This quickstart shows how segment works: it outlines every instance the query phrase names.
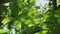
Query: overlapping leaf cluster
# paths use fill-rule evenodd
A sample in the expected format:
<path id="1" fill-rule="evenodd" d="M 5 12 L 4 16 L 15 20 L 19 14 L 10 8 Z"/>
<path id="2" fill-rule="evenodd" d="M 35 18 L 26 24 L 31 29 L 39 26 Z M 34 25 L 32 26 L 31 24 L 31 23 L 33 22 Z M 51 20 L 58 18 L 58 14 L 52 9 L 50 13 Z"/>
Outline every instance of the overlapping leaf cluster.
<path id="1" fill-rule="evenodd" d="M 59 12 L 60 14 L 60 10 L 58 9 L 59 10 L 55 10 L 51 9 L 53 10 L 49 9 L 46 13 L 40 14 L 42 13 L 38 12 L 38 8 L 40 7 L 35 6 L 35 4 L 36 0 L 0 0 L 0 34 L 12 34 L 13 33 L 12 28 L 16 29 L 15 30 L 15 34 L 59 34 L 60 30 L 60 17 L 59 19 L 60 15 Z M 8 29 L 3 28 L 5 27 Z M 44 8 L 44 10 L 45 10 L 45 9 Z"/>
<path id="2" fill-rule="evenodd" d="M 38 31 L 40 31 L 40 26 L 37 25 L 40 23 L 37 18 L 38 18 L 39 14 L 39 12 L 37 12 L 37 8 L 35 6 L 35 0 L 8 0 L 4 1 L 4 0 L 3 1 L 1 0 L 0 3 L 0 26 L 1 30 L 0 31 L 6 31 L 1 29 L 5 27 L 6 24 L 7 26 L 7 31 L 5 32 L 0 32 L 1 33 L 5 33 L 3 34 L 7 33 L 5 34 L 11 33 L 9 34 L 13 33 L 10 31 L 12 31 L 12 27 L 15 26 L 15 30 L 16 32 L 14 33 L 19 34 L 30 34 L 28 33 L 32 34 L 33 32 L 33 34 L 37 32 Z M 22 33 L 23 32 L 25 33 Z"/>

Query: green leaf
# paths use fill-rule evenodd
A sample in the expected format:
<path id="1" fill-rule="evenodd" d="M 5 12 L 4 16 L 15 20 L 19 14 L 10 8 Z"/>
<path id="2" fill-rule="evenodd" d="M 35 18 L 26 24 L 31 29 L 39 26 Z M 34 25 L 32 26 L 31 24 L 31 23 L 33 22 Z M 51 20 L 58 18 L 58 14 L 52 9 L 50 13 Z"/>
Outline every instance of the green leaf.
<path id="1" fill-rule="evenodd" d="M 3 25 L 4 24 L 8 23 L 11 19 L 9 18 L 4 18 L 2 21 Z"/>
<path id="2" fill-rule="evenodd" d="M 48 29 L 47 26 L 48 25 L 43 24 L 45 25 L 42 25 L 43 30 L 44 29 Z"/>
<path id="3" fill-rule="evenodd" d="M 54 17 L 59 18 L 59 15 L 55 14 Z"/>
<path id="4" fill-rule="evenodd" d="M 0 30 L 0 34 L 6 33 L 10 31 L 8 30 Z"/>
<path id="5" fill-rule="evenodd" d="M 44 30 L 43 29 L 42 34 L 47 34 L 48 30 Z"/>
<path id="6" fill-rule="evenodd" d="M 33 18 L 35 19 L 33 19 L 34 23 L 35 24 L 39 24 L 38 19 Z"/>
<path id="7" fill-rule="evenodd" d="M 30 27 L 31 27 L 35 25 L 33 24 L 32 23 L 27 26 Z"/>
<path id="8" fill-rule="evenodd" d="M 55 1 L 57 2 L 57 6 L 59 6 L 60 4 L 60 0 Z"/>
<path id="9" fill-rule="evenodd" d="M 21 22 L 18 20 L 16 20 L 15 23 L 16 28 L 19 29 L 21 28 Z"/>

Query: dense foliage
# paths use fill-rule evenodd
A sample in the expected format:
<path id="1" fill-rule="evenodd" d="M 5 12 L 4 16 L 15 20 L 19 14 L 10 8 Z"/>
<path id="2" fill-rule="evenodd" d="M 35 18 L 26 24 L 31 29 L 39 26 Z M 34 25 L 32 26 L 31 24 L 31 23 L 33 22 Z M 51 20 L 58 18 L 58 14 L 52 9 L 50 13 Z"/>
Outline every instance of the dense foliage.
<path id="1" fill-rule="evenodd" d="M 41 15 L 41 11 L 38 11 L 39 7 L 42 7 L 40 6 L 36 6 L 35 4 L 36 0 L 0 0 L 0 34 L 13 34 L 13 31 L 16 33 L 14 34 L 60 34 L 60 13 L 59 15 L 60 11 L 59 9 L 60 9 L 59 7 L 57 10 L 53 9 L 53 7 L 52 6 L 48 6 L 49 10 L 46 11 L 46 8 L 48 7 L 44 6 L 42 14 Z M 14 30 L 12 31 L 13 28 Z"/>

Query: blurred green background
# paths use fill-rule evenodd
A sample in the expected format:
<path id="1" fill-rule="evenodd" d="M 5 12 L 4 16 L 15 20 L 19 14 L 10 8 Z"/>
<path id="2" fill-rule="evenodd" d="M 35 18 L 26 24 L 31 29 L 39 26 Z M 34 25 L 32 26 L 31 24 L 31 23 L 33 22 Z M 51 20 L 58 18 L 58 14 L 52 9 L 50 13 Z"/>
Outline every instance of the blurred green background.
<path id="1" fill-rule="evenodd" d="M 60 0 L 0 0 L 0 34 L 60 34 Z"/>

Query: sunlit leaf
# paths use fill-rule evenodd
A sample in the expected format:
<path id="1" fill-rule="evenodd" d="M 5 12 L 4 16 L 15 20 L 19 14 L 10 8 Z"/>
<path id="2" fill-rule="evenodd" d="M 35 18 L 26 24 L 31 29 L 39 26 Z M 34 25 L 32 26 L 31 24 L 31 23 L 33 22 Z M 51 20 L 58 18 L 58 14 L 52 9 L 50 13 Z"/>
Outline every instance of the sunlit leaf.
<path id="1" fill-rule="evenodd" d="M 4 18 L 2 21 L 3 25 L 4 24 L 8 23 L 11 19 L 9 18 Z"/>
<path id="2" fill-rule="evenodd" d="M 21 28 L 21 22 L 18 20 L 16 20 L 15 23 L 16 28 L 19 29 Z"/>
<path id="3" fill-rule="evenodd" d="M 55 14 L 54 16 L 57 18 L 59 18 L 59 15 Z"/>
<path id="4" fill-rule="evenodd" d="M 43 29 L 48 29 L 46 25 L 45 24 L 43 25 L 42 26 Z"/>
<path id="5" fill-rule="evenodd" d="M 60 18 L 57 20 L 60 25 Z"/>
<path id="6" fill-rule="evenodd" d="M 34 23 L 35 24 L 39 24 L 38 19 L 33 19 Z"/>
<path id="7" fill-rule="evenodd" d="M 57 2 L 57 6 L 59 6 L 60 4 L 60 0 L 55 1 Z"/>
<path id="8" fill-rule="evenodd" d="M 31 27 L 35 25 L 33 24 L 32 23 L 27 26 L 30 27 Z"/>
<path id="9" fill-rule="evenodd" d="M 28 25 L 31 24 L 32 21 L 31 20 L 27 20 L 24 22 Z"/>
<path id="10" fill-rule="evenodd" d="M 44 30 L 43 32 L 42 30 L 42 34 L 47 34 L 48 30 Z"/>
<path id="11" fill-rule="evenodd" d="M 5 3 L 2 5 L 9 6 L 9 3 Z"/>
<path id="12" fill-rule="evenodd" d="M 7 33 L 10 31 L 8 30 L 0 30 L 0 34 Z"/>

